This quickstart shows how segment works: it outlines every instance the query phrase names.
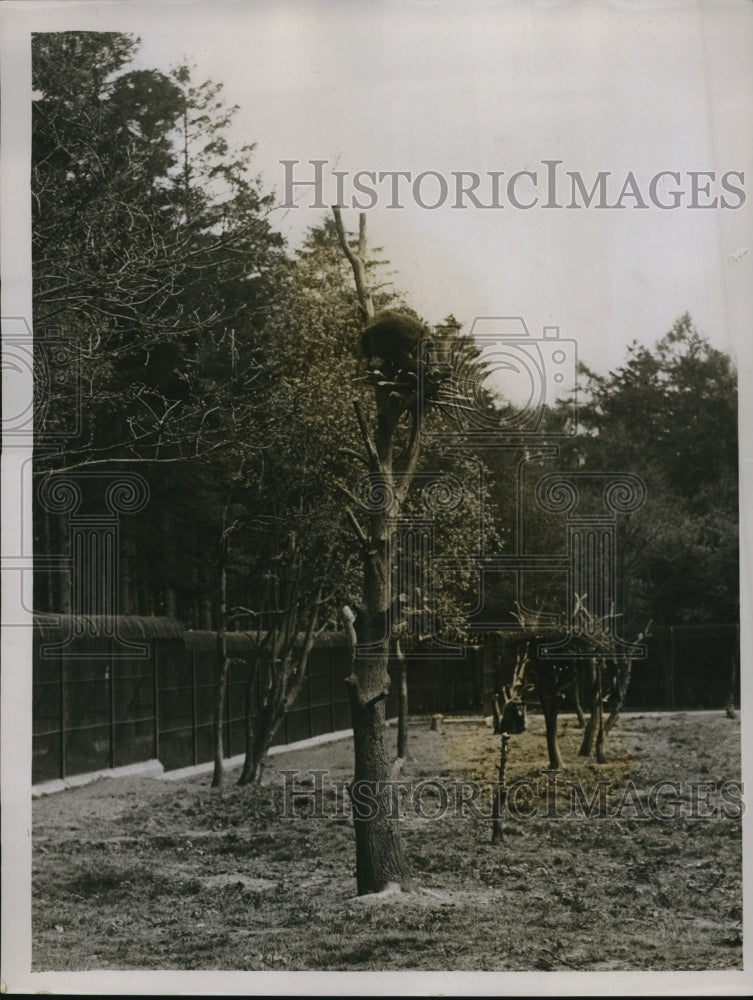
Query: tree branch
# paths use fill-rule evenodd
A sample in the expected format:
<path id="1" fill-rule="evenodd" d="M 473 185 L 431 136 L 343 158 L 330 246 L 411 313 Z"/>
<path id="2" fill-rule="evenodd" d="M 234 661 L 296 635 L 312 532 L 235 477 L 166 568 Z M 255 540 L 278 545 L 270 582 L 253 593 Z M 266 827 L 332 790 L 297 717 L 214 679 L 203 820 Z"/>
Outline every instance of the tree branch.
<path id="1" fill-rule="evenodd" d="M 406 498 L 419 457 L 419 449 L 420 437 L 419 433 L 420 425 L 419 415 L 414 412 L 412 421 L 409 441 L 400 463 L 400 478 L 403 484 L 397 488 L 398 499 L 401 506 Z"/>
<path id="2" fill-rule="evenodd" d="M 368 454 L 370 467 L 384 476 L 384 470 L 373 438 L 369 429 L 359 400 L 354 400 L 353 403 L 362 437 Z"/>
<path id="3" fill-rule="evenodd" d="M 334 481 L 335 488 L 339 490 L 350 502 L 356 506 L 362 506 L 362 505 L 357 498 L 345 485 L 338 481 Z"/>
<path id="4" fill-rule="evenodd" d="M 361 213 L 359 217 L 359 253 L 355 254 L 349 246 L 342 221 L 341 212 L 339 206 L 333 206 L 332 210 L 335 222 L 335 226 L 341 249 L 351 265 L 353 271 L 358 299 L 366 320 L 374 319 L 375 312 L 373 303 L 366 279 L 366 269 L 363 257 L 365 253 L 365 213 Z"/>
<path id="5" fill-rule="evenodd" d="M 365 552 L 370 551 L 371 547 L 368 539 L 353 512 L 349 507 L 346 507 L 345 512 L 357 537 Z"/>
<path id="6" fill-rule="evenodd" d="M 342 447 L 338 449 L 339 454 L 347 455 L 354 458 L 360 462 L 368 466 L 368 463 L 366 459 L 363 455 L 354 449 L 349 448 L 345 447 Z"/>

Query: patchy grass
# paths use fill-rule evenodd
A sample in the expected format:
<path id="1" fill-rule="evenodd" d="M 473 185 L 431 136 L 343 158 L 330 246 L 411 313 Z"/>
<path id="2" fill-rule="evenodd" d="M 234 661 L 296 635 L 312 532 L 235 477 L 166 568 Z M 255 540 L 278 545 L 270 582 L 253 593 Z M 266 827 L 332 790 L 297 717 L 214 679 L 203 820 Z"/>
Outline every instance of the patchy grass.
<path id="1" fill-rule="evenodd" d="M 527 732 L 511 738 L 508 785 L 518 781 L 517 814 L 504 814 L 504 841 L 491 844 L 489 820 L 454 808 L 459 780 L 481 781 L 485 792 L 476 804 L 487 815 L 499 754 L 499 738 L 480 723 L 447 723 L 439 734 L 418 720 L 410 730 L 410 756 L 401 778 L 417 782 L 438 779 L 439 785 L 424 785 L 419 800 L 424 816 L 445 812 L 439 820 L 417 816 L 409 793 L 403 798 L 402 839 L 421 892 L 362 900 L 355 899 L 353 830 L 339 787 L 329 785 L 352 775 L 350 741 L 272 757 L 262 787 L 236 788 L 232 771 L 222 791 L 211 790 L 208 775 L 172 783 L 148 778 L 107 779 L 38 800 L 34 803 L 33 958 L 35 971 L 113 969 L 333 970 L 697 970 L 742 968 L 741 831 L 734 804 L 687 783 L 740 781 L 740 725 L 720 713 L 627 716 L 610 736 L 609 763 L 601 766 L 577 757 L 581 733 L 566 716 L 561 727 L 565 768 L 559 798 L 547 800 L 542 719 L 532 715 Z M 294 799 L 295 818 L 285 818 L 282 770 L 327 769 L 321 818 L 308 818 L 310 796 Z M 572 814 L 567 783 L 578 781 L 591 797 L 600 781 L 607 781 L 607 816 Z M 657 803 L 671 819 L 656 818 L 649 807 L 650 789 L 658 780 L 681 783 L 665 787 Z M 717 819 L 689 819 L 691 808 L 707 813 L 715 806 L 723 808 Z"/>

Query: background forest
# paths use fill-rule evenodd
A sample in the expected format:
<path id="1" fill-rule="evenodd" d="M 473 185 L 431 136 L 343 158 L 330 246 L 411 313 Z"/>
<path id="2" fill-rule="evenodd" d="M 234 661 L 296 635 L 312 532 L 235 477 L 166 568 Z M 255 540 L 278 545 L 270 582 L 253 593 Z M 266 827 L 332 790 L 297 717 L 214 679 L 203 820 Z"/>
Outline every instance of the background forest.
<path id="1" fill-rule="evenodd" d="M 220 84 L 196 81 L 187 65 L 167 72 L 132 68 L 137 40 L 119 33 L 66 32 L 33 37 L 33 247 L 35 336 L 45 358 L 59 342 L 69 349 L 66 363 L 52 367 L 37 418 L 36 480 L 40 491 L 52 471 L 81 476 L 85 510 L 96 517 L 106 477 L 136 471 L 148 482 L 149 502 L 142 511 L 121 519 L 119 612 L 176 617 L 189 628 L 268 628 L 293 609 L 292 628 L 335 627 L 336 609 L 359 593 L 358 570 L 338 482 L 351 488 L 359 472 L 350 453 L 358 434 L 352 400 L 366 397 L 357 346 L 363 322 L 348 265 L 327 214 L 298 247 L 288 246 L 274 225 L 275 198 L 254 178 L 254 146 L 233 148 L 227 136 L 234 109 L 225 105 Z M 632 472 L 647 483 L 647 502 L 619 528 L 618 580 L 625 635 L 646 623 L 735 622 L 738 616 L 737 378 L 733 363 L 682 315 L 669 331 L 656 330 L 654 348 L 632 344 L 622 365 L 603 375 L 581 365 L 578 410 L 565 401 L 548 409 L 537 444 L 560 447 L 531 480 L 552 468 Z M 504 552 L 511 542 L 517 507 L 533 552 L 564 552 L 563 523 L 540 509 L 532 487 L 518 497 L 512 468 L 503 454 L 487 450 L 448 453 L 427 444 L 417 474 L 441 471 L 463 484 L 466 502 L 437 521 L 437 547 L 444 553 Z M 434 598 L 443 630 L 464 630 L 480 604 L 488 620 L 510 620 L 510 595 L 488 578 L 483 596 L 473 575 L 457 573 L 438 583 Z M 388 262 L 389 249 L 372 248 L 367 266 L 377 307 L 411 308 Z M 35 606 L 37 611 L 80 611 L 67 574 L 50 569 L 35 574 Z M 69 548 L 68 521 L 45 502 L 35 504 L 35 552 L 60 554 Z M 472 352 L 465 322 L 427 315 L 436 342 Z M 542 606 L 563 614 L 555 597 L 536 595 Z M 57 429 L 75 427 L 58 445 L 49 446 Z M 505 411 L 512 405 L 489 395 L 485 405 Z M 448 417 L 440 408 L 428 418 L 439 428 Z"/>

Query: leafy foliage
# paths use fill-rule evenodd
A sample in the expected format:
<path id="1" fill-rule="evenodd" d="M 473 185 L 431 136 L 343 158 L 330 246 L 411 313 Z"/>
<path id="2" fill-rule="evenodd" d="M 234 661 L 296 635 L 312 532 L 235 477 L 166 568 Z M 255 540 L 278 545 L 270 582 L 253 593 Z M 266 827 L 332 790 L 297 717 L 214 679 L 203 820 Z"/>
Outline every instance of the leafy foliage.
<path id="1" fill-rule="evenodd" d="M 635 343 L 629 349 L 627 363 L 603 377 L 584 368 L 586 402 L 579 413 L 580 431 L 566 457 L 583 468 L 633 472 L 641 476 L 647 484 L 647 502 L 630 518 L 620 536 L 621 582 L 626 604 L 636 621 L 646 616 L 662 621 L 737 621 L 738 613 L 737 379 L 730 357 L 715 349 L 696 330 L 689 315 L 682 315 L 652 351 Z"/>

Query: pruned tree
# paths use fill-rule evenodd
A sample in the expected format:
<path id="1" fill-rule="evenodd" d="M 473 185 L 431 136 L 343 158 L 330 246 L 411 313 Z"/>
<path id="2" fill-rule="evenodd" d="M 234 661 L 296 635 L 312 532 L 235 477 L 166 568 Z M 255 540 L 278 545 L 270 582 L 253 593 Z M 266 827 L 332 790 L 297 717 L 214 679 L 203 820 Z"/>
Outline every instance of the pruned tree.
<path id="1" fill-rule="evenodd" d="M 578 754 L 589 757 L 595 754 L 597 763 L 606 763 L 606 735 L 617 720 L 629 686 L 632 649 L 650 635 L 650 622 L 631 645 L 624 648 L 615 637 L 611 624 L 612 615 L 598 622 L 585 606 L 586 595 L 576 595 L 576 608 L 569 623 L 554 626 L 542 624 L 540 612 L 525 611 L 517 604 L 515 614 L 521 629 L 499 634 L 514 651 L 515 659 L 512 683 L 493 693 L 494 732 L 513 732 L 522 719 L 525 693 L 535 685 L 544 719 L 549 769 L 560 770 L 564 767 L 558 740 L 558 717 L 567 691 L 580 687 L 585 693 L 589 715 L 584 720 L 584 735 Z M 544 641 L 550 642 L 570 638 L 570 656 L 562 659 L 539 657 L 535 649 Z M 610 710 L 609 718 L 604 717 L 605 704 Z"/>
<path id="2" fill-rule="evenodd" d="M 363 506 L 353 495 L 345 511 L 358 542 L 363 572 L 362 604 L 355 612 L 347 605 L 342 610 L 351 649 L 351 673 L 347 680 L 354 736 L 355 774 L 350 788 L 355 830 L 357 894 L 379 893 L 396 886 L 406 891 L 413 886 L 396 822 L 392 815 L 389 782 L 398 774 L 403 761 L 390 762 L 385 742 L 385 700 L 390 688 L 389 666 L 393 596 L 391 592 L 391 548 L 394 523 L 404 504 L 418 460 L 421 411 L 419 404 L 420 383 L 408 363 L 419 359 L 417 342 L 411 357 L 397 343 L 378 348 L 377 364 L 371 363 L 368 383 L 373 392 L 373 421 L 357 399 L 354 405 L 368 472 L 369 512 L 364 526 L 354 511 Z M 351 266 L 359 302 L 366 325 L 376 317 L 366 272 L 366 216 L 361 213 L 356 246 L 349 244 L 338 208 L 332 208 L 340 247 Z"/>
<path id="3" fill-rule="evenodd" d="M 611 696 L 607 701 L 609 715 L 605 723 L 605 730 L 607 734 L 617 722 L 629 688 L 631 678 L 633 658 L 629 652 L 623 652 L 618 654 L 614 662 L 614 675 Z M 651 627 L 653 621 L 649 620 L 643 631 L 638 634 L 635 643 L 639 643 L 652 636 Z"/>

